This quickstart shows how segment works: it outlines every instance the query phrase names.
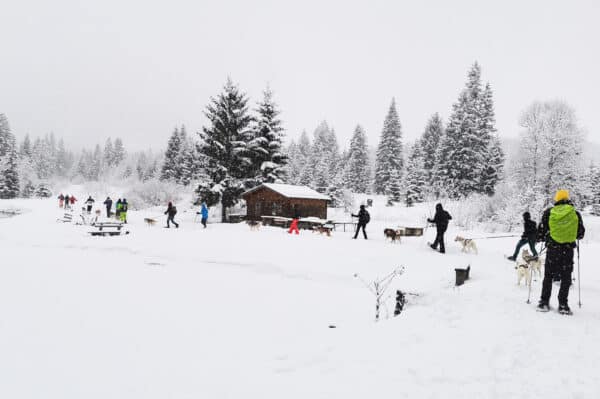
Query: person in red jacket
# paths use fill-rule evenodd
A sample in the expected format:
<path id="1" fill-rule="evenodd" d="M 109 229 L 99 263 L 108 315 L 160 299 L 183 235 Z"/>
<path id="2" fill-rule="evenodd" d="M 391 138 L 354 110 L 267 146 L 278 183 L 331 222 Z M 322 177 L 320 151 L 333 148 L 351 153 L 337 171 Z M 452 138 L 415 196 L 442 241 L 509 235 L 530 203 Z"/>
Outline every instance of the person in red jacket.
<path id="1" fill-rule="evenodd" d="M 291 233 L 294 232 L 298 235 L 299 234 L 298 223 L 299 219 L 299 215 L 297 211 L 295 213 L 294 211 L 294 216 L 291 223 L 290 227 L 288 231 L 289 234 L 293 234 Z"/>

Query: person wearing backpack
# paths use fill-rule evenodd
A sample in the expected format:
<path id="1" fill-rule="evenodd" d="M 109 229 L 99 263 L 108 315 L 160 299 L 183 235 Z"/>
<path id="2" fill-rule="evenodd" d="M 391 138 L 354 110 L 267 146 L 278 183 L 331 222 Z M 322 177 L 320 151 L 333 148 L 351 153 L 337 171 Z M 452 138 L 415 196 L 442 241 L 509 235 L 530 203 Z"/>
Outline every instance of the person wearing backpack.
<path id="1" fill-rule="evenodd" d="M 574 262 L 574 250 L 577 246 L 577 241 L 584 237 L 585 231 L 581 215 L 575 209 L 569 198 L 569 191 L 560 189 L 555 196 L 555 205 L 544 212 L 538 230 L 539 237 L 546 242 L 546 256 L 541 296 L 538 306 L 538 311 L 546 312 L 550 310 L 549 303 L 552 288 L 553 276 L 559 274 L 561 283 L 558 295 L 559 306 L 558 311 L 563 314 L 572 314 L 568 304 L 569 289 L 572 281 L 572 274 Z"/>
<path id="2" fill-rule="evenodd" d="M 445 253 L 444 235 L 447 229 L 449 222 L 452 218 L 448 212 L 444 210 L 441 203 L 436 204 L 436 212 L 433 219 L 428 218 L 427 221 L 436 225 L 437 234 L 434 242 L 430 246 L 432 249 L 437 250 L 438 244 L 440 248 L 439 253 Z"/>
<path id="3" fill-rule="evenodd" d="M 351 216 L 354 217 L 358 217 L 358 222 L 355 234 L 353 238 L 353 239 L 357 239 L 360 230 L 362 229 L 363 234 L 365 241 L 367 238 L 367 234 L 365 229 L 367 225 L 370 221 L 370 216 L 369 212 L 365 209 L 365 205 L 360 205 L 360 209 L 357 215 L 352 214 Z"/>
<path id="4" fill-rule="evenodd" d="M 121 210 L 119 216 L 121 222 L 127 224 L 127 218 L 128 204 L 126 199 L 124 198 L 121 203 Z"/>
<path id="5" fill-rule="evenodd" d="M 164 214 L 167 215 L 167 224 L 166 228 L 170 228 L 170 222 L 172 222 L 178 229 L 179 225 L 179 224 L 175 222 L 174 218 L 177 212 L 177 211 L 176 207 L 171 203 L 173 202 L 168 202 L 168 207 Z"/>

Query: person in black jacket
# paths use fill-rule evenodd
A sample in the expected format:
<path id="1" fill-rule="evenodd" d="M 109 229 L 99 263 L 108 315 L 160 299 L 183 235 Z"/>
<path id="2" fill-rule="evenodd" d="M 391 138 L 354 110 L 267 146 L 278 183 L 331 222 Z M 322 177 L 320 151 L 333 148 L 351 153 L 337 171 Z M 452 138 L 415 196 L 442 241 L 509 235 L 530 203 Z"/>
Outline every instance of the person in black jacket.
<path id="1" fill-rule="evenodd" d="M 173 206 L 172 202 L 168 202 L 168 207 L 164 214 L 168 215 L 167 216 L 167 228 L 170 228 L 170 222 L 172 222 L 178 229 L 179 225 L 179 224 L 174 221 L 174 218 L 177 212 L 177 210 L 175 206 Z"/>
<path id="2" fill-rule="evenodd" d="M 107 218 L 110 218 L 111 214 L 112 203 L 113 203 L 112 199 L 109 197 L 107 197 L 103 204 L 106 206 L 106 210 Z"/>
<path id="3" fill-rule="evenodd" d="M 446 211 L 445 211 L 439 202 L 436 206 L 436 212 L 433 219 L 426 219 L 430 223 L 435 223 L 437 231 L 436 237 L 434 243 L 429 246 L 433 249 L 437 251 L 438 244 L 440 248 L 439 253 L 445 253 L 444 234 L 446 232 L 449 222 L 452 218 L 450 214 Z"/>
<path id="4" fill-rule="evenodd" d="M 358 222 L 356 231 L 354 236 L 353 239 L 356 239 L 358 235 L 361 228 L 364 236 L 365 241 L 367 238 L 366 230 L 365 229 L 370 220 L 370 216 L 364 205 L 360 205 L 360 209 L 357 216 L 353 214 L 350 216 L 354 217 L 358 217 Z"/>
<path id="5" fill-rule="evenodd" d="M 524 231 L 520 240 L 518 243 L 512 256 L 506 258 L 511 261 L 515 261 L 518 255 L 520 250 L 524 245 L 529 244 L 531 251 L 531 255 L 536 259 L 538 255 L 535 246 L 537 238 L 537 227 L 536 222 L 532 220 L 529 212 L 523 213 L 524 227 Z"/>

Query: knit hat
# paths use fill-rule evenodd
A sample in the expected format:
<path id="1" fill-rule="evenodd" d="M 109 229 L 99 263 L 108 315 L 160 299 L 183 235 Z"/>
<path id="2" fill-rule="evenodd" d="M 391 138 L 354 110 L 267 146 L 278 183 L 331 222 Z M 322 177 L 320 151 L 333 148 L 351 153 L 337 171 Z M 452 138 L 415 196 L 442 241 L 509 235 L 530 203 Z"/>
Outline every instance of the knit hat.
<path id="1" fill-rule="evenodd" d="M 557 202 L 565 200 L 569 200 L 569 191 L 567 190 L 558 190 L 556 193 L 554 200 Z"/>

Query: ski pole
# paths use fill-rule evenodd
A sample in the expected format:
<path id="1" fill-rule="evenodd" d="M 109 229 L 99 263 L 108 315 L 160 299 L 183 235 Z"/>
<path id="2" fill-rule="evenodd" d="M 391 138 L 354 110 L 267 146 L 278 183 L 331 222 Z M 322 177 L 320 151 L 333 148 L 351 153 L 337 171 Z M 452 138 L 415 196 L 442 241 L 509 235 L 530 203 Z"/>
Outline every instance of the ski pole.
<path id="1" fill-rule="evenodd" d="M 581 287 L 580 268 L 580 250 L 579 248 L 580 242 L 581 241 L 577 240 L 577 252 L 578 272 L 578 300 L 579 298 L 578 305 L 580 309 L 582 307 L 581 298 Z"/>
<path id="2" fill-rule="evenodd" d="M 531 291 L 532 285 L 532 281 L 533 277 L 530 272 L 529 284 L 528 297 L 526 304 L 530 304 Z"/>

